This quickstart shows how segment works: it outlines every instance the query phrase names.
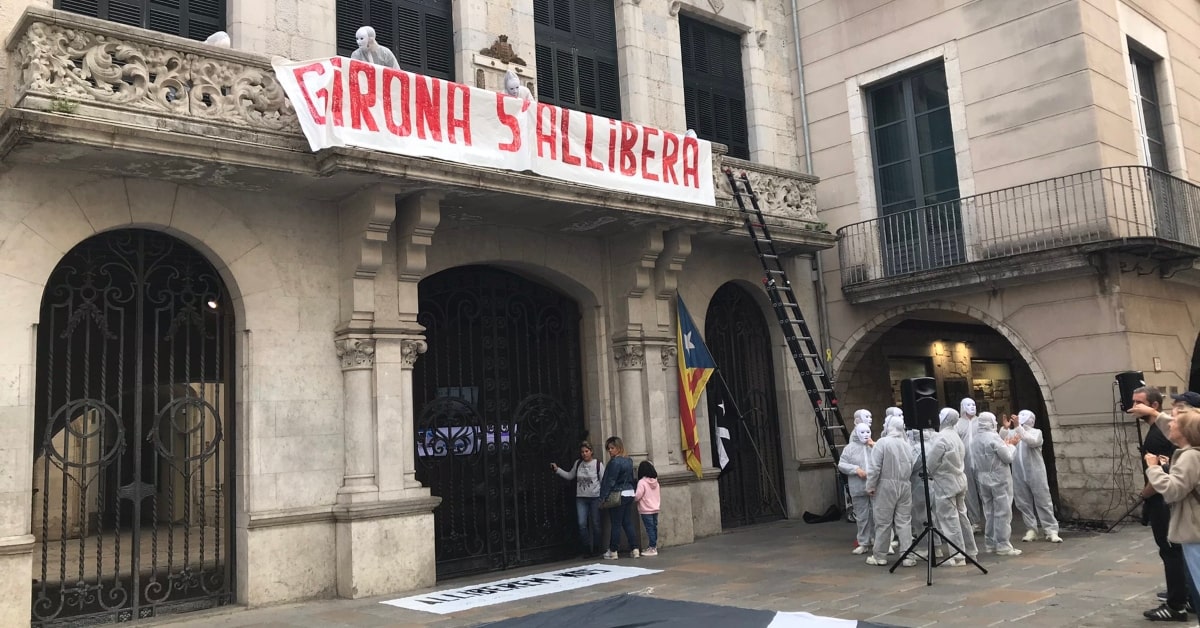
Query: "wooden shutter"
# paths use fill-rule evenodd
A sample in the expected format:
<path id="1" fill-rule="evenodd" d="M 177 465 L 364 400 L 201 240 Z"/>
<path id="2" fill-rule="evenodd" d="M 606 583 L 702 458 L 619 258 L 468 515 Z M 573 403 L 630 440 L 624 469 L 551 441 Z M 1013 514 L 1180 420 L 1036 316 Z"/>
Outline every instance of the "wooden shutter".
<path id="1" fill-rule="evenodd" d="M 337 54 L 349 57 L 357 47 L 355 34 L 361 26 L 368 25 L 375 29 L 378 43 L 392 50 L 404 70 L 450 80 L 454 80 L 454 61 L 452 8 L 451 0 L 338 0 L 336 6 Z"/>
<path id="2" fill-rule="evenodd" d="M 685 113 L 688 127 L 694 130 L 699 137 L 728 145 L 730 156 L 749 159 L 748 127 L 741 53 L 741 39 L 739 35 L 682 15 L 679 17 L 680 27 L 681 56 L 684 74 Z"/>
<path id="3" fill-rule="evenodd" d="M 616 48 L 614 0 L 534 0 L 538 97 L 540 101 L 613 118 L 620 118 L 620 90 Z"/>
<path id="4" fill-rule="evenodd" d="M 56 0 L 57 9 L 107 20 L 112 22 L 190 38 L 202 41 L 214 32 L 225 29 L 226 11 L 226 0 Z"/>

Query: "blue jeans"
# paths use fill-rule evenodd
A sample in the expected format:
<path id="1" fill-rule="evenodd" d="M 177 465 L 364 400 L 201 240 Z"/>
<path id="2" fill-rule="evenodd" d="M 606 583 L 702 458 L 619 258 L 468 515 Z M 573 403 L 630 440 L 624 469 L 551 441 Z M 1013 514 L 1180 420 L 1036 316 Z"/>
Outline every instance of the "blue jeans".
<path id="1" fill-rule="evenodd" d="M 637 549 L 638 545 L 631 516 L 634 498 L 630 496 L 622 496 L 620 505 L 609 509 L 610 515 L 610 534 L 609 551 L 617 553 L 619 546 L 621 529 L 623 528 L 631 549 Z"/>
<path id="2" fill-rule="evenodd" d="M 657 548 L 657 541 L 658 535 L 657 531 L 658 525 L 658 512 L 651 514 L 641 514 L 640 516 L 647 535 L 648 544 L 648 548 Z"/>
<path id="3" fill-rule="evenodd" d="M 1200 593 L 1198 591 L 1200 580 L 1200 544 L 1182 544 L 1183 552 L 1189 578 L 1188 586 L 1191 599 L 1193 604 L 1193 608 L 1200 609 Z"/>
<path id="4" fill-rule="evenodd" d="M 601 534 L 599 497 L 576 497 L 576 506 L 579 535 L 582 551 L 589 554 L 598 552 L 602 546 Z"/>

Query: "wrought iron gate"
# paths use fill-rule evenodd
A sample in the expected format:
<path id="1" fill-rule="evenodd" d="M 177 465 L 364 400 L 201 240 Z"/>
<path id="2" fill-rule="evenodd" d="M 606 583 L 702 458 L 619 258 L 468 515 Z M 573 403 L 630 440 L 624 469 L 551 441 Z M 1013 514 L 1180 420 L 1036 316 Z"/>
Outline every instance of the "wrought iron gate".
<path id="1" fill-rule="evenodd" d="M 417 362 L 414 373 L 417 478 L 443 501 L 435 511 L 437 577 L 503 569 L 569 557 L 575 546 L 574 486 L 559 479 L 549 470 L 551 461 L 563 465 L 574 459 L 583 430 L 580 360 L 579 310 L 575 302 L 553 290 L 502 270 L 484 267 L 462 267 L 442 272 L 420 282 L 420 323 L 425 326 L 429 349 Z"/>
<path id="2" fill-rule="evenodd" d="M 723 526 L 728 528 L 780 519 L 784 517 L 770 484 L 783 491 L 780 435 L 769 329 L 760 309 L 747 292 L 731 283 L 718 288 L 708 307 L 705 325 L 705 340 L 721 373 L 727 380 L 738 407 L 744 414 L 744 427 L 731 415 L 727 428 L 730 432 L 730 466 L 725 469 L 718 481 Z M 709 394 L 709 417 L 720 417 L 719 395 Z M 711 420 L 715 458 L 717 420 Z M 761 462 L 756 455 L 754 443 L 763 457 Z"/>
<path id="3" fill-rule="evenodd" d="M 169 236 L 146 230 L 124 230 L 91 238 L 70 251 L 52 273 L 43 297 L 37 343 L 33 528 L 36 540 L 32 611 L 33 626 L 121 622 L 229 603 L 232 597 L 230 490 L 230 333 L 232 318 L 224 285 L 212 266 L 193 249 Z"/>

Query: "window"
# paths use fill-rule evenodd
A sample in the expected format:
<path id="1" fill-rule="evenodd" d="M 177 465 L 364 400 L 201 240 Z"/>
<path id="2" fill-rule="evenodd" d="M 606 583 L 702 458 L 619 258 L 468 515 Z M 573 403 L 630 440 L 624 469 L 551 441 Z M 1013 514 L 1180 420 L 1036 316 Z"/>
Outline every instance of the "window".
<path id="1" fill-rule="evenodd" d="M 336 7 L 336 22 L 338 55 L 349 57 L 357 47 L 356 32 L 361 26 L 368 25 L 376 30 L 377 43 L 392 50 L 403 70 L 454 81 L 454 38 L 451 0 L 338 0 Z"/>
<path id="2" fill-rule="evenodd" d="M 202 41 L 215 32 L 225 28 L 226 12 L 226 0 L 57 0 L 56 9 L 94 17 L 125 25 L 143 28 Z"/>
<path id="3" fill-rule="evenodd" d="M 616 45 L 614 0 L 534 0 L 538 101 L 616 119 L 621 117 L 621 107 Z"/>
<path id="4" fill-rule="evenodd" d="M 875 173 L 885 257 L 885 270 L 891 275 L 961 262 L 964 257 L 958 199 L 958 176 L 944 67 L 938 62 L 872 88 L 867 95 Z M 903 213 L 921 207 L 922 211 Z"/>
<path id="5" fill-rule="evenodd" d="M 1130 62 L 1133 78 L 1133 88 L 1140 119 L 1140 132 L 1143 149 L 1145 165 L 1164 171 L 1168 171 L 1164 135 L 1155 69 L 1156 61 L 1149 57 L 1134 50 L 1131 41 Z"/>
<path id="6" fill-rule="evenodd" d="M 686 117 L 686 123 L 700 138 L 728 145 L 730 157 L 749 159 L 749 145 L 741 51 L 741 39 L 739 35 L 681 15 L 679 19 Z"/>

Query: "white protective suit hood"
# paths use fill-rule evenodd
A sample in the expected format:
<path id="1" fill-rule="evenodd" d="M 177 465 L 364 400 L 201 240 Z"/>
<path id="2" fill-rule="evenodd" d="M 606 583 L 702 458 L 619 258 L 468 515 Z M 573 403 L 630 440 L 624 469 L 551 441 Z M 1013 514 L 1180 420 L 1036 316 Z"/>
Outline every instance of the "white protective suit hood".
<path id="1" fill-rule="evenodd" d="M 956 427 L 960 417 L 960 413 L 952 408 L 946 407 L 941 410 L 939 414 L 939 425 L 941 430 L 949 429 Z"/>
<path id="2" fill-rule="evenodd" d="M 866 444 L 871 438 L 871 427 L 866 424 L 859 424 L 854 429 L 852 433 L 852 440 L 857 443 Z"/>
<path id="3" fill-rule="evenodd" d="M 898 407 L 888 407 L 885 411 L 885 417 L 903 416 L 903 411 Z"/>
<path id="4" fill-rule="evenodd" d="M 893 415 L 888 417 L 885 421 L 884 430 L 884 436 L 904 436 L 906 429 L 902 416 Z"/>
<path id="5" fill-rule="evenodd" d="M 988 431 L 995 432 L 997 429 L 997 418 L 992 412 L 983 412 L 976 417 L 977 431 Z"/>
<path id="6" fill-rule="evenodd" d="M 1028 410 L 1021 410 L 1018 414 L 1018 418 L 1020 426 L 1025 427 L 1033 427 L 1036 420 L 1036 415 L 1032 412 Z"/>
<path id="7" fill-rule="evenodd" d="M 859 425 L 864 424 L 871 425 L 872 421 L 872 415 L 870 411 L 866 409 L 859 409 L 854 412 L 854 424 Z"/>

